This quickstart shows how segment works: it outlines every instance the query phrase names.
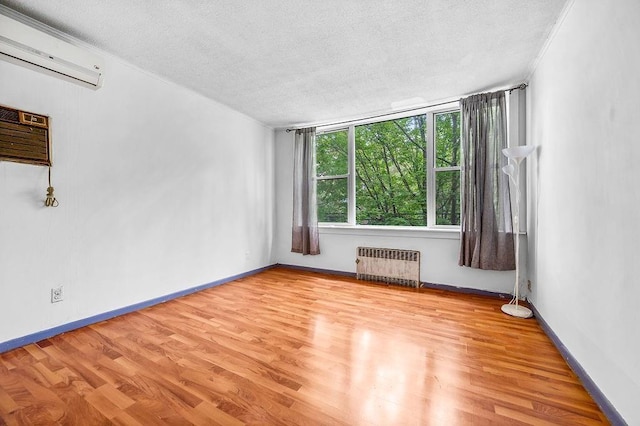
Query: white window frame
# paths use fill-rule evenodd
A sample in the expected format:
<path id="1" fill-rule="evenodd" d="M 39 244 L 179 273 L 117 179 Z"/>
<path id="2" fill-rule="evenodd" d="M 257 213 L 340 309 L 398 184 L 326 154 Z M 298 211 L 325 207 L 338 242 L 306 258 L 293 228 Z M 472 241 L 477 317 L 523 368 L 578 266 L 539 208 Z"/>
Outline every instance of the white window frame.
<path id="1" fill-rule="evenodd" d="M 398 113 L 333 125 L 319 126 L 316 131 L 317 135 L 347 130 L 348 158 L 348 171 L 346 175 L 326 176 L 317 176 L 317 180 L 323 180 L 341 178 L 347 178 L 348 191 L 347 222 L 320 222 L 319 227 L 337 227 L 378 228 L 392 228 L 423 229 L 427 228 L 460 230 L 460 225 L 436 225 L 436 189 L 435 182 L 436 172 L 461 170 L 461 166 L 447 167 L 435 167 L 435 127 L 434 117 L 438 114 L 461 110 L 458 101 L 437 106 Z M 357 126 L 409 117 L 424 114 L 427 118 L 427 151 L 426 178 L 427 226 L 412 226 L 376 225 L 356 225 L 356 188 L 355 169 L 356 165 L 355 150 L 355 127 Z"/>
<path id="2" fill-rule="evenodd" d="M 353 176 L 355 169 L 355 145 L 351 143 L 353 127 L 341 127 L 331 128 L 330 130 L 322 129 L 316 129 L 316 137 L 322 134 L 347 131 L 347 144 L 348 156 L 347 173 L 339 175 L 326 175 L 322 176 L 316 175 L 316 180 L 319 181 L 324 180 L 347 179 L 347 190 L 348 194 L 347 209 L 348 222 L 320 222 L 319 225 L 355 225 L 355 180 Z"/>
<path id="3" fill-rule="evenodd" d="M 460 225 L 436 225 L 436 175 L 438 172 L 455 171 L 461 171 L 461 157 L 457 166 L 439 167 L 436 166 L 436 151 L 435 136 L 436 132 L 435 119 L 436 115 L 449 112 L 460 111 L 459 105 L 454 108 L 434 109 L 427 113 L 428 130 L 427 141 L 427 154 L 428 158 L 427 171 L 427 211 L 428 227 L 460 229 Z M 460 185 L 460 190 L 463 188 Z"/>

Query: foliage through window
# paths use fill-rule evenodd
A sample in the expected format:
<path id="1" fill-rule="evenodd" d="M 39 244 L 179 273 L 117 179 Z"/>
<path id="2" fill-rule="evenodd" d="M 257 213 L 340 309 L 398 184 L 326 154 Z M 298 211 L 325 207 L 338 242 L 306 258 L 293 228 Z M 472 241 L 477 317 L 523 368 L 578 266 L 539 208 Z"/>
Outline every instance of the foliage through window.
<path id="1" fill-rule="evenodd" d="M 460 114 L 458 109 L 432 112 L 384 121 L 368 123 L 335 130 L 319 130 L 316 141 L 318 217 L 319 222 L 367 225 L 410 226 L 460 225 Z"/>
<path id="2" fill-rule="evenodd" d="M 435 195 L 435 203 L 436 225 L 460 225 L 460 181 L 461 177 L 460 158 L 460 111 L 449 112 L 434 114 L 435 137 L 435 165 L 434 169 L 436 194 Z"/>
<path id="3" fill-rule="evenodd" d="M 316 158 L 318 218 L 320 222 L 348 222 L 348 146 L 347 131 L 342 130 L 323 134 L 316 138 Z"/>

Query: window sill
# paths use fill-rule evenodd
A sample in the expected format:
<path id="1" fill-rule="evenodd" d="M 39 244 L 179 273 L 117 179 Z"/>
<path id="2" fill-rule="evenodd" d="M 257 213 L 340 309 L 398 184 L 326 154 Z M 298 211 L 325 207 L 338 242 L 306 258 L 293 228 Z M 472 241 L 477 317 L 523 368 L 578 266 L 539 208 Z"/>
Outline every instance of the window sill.
<path id="1" fill-rule="evenodd" d="M 319 233 L 324 234 L 370 236 L 399 237 L 408 238 L 456 239 L 454 240 L 460 240 L 460 227 L 413 227 L 391 226 L 352 225 L 342 224 L 319 224 Z"/>

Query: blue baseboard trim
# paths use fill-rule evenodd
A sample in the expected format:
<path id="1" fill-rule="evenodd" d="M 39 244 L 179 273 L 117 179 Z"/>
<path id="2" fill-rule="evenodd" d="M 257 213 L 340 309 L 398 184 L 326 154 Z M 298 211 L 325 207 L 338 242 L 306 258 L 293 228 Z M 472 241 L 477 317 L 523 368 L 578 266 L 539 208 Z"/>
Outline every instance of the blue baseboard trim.
<path id="1" fill-rule="evenodd" d="M 138 303 L 113 310 L 44 330 L 31 334 L 0 343 L 0 353 L 1 353 L 33 343 L 70 331 L 93 324 L 155 305 L 210 288 L 243 278 L 254 275 L 277 266 L 275 265 L 270 265 L 265 267 L 260 268 L 218 280 L 205 284 L 183 290 Z"/>
<path id="2" fill-rule="evenodd" d="M 427 288 L 448 291 L 459 293 L 470 294 L 510 300 L 512 294 L 495 292 L 484 290 L 469 288 L 440 284 L 421 282 L 420 288 Z M 356 273 L 341 271 L 322 269 L 296 265 L 284 264 L 277 264 L 276 266 L 290 269 L 334 275 L 356 278 Z M 401 288 L 412 288 L 410 287 L 398 286 Z"/>
<path id="3" fill-rule="evenodd" d="M 612 425 L 627 425 L 626 422 L 615 408 L 598 387 L 581 365 L 573 356 L 548 324 L 543 318 L 533 304 L 529 302 L 530 307 L 544 332 L 548 336 L 572 370 L 578 376 L 585 388 L 603 412 Z"/>
<path id="4" fill-rule="evenodd" d="M 454 286 L 450 285 L 421 282 L 421 288 L 426 288 L 435 289 L 459 293 L 467 294 L 476 295 L 494 298 L 510 300 L 512 297 L 512 295 L 507 293 L 493 292 L 488 290 L 484 290 L 471 288 Z"/>
<path id="5" fill-rule="evenodd" d="M 275 266 L 284 268 L 297 270 L 311 272 L 328 274 L 356 278 L 356 273 L 342 271 L 323 269 L 296 265 L 284 264 L 277 264 Z"/>

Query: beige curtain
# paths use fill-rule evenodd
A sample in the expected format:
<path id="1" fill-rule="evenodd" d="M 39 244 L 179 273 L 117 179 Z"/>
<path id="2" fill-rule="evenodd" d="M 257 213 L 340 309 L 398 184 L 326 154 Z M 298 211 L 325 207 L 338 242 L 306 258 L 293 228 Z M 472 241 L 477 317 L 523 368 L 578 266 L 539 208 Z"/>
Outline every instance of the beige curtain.
<path id="1" fill-rule="evenodd" d="M 507 146 L 505 91 L 474 95 L 461 100 L 463 165 L 462 170 L 462 217 L 459 265 L 492 270 L 515 270 L 515 259 L 508 177 L 501 169 L 508 161 L 501 151 Z"/>
<path id="2" fill-rule="evenodd" d="M 293 204 L 292 252 L 300 253 L 304 255 L 315 255 L 320 254 L 317 218 L 316 189 L 316 174 L 315 145 L 316 133 L 315 128 L 297 129 L 295 134 L 294 159 Z"/>

